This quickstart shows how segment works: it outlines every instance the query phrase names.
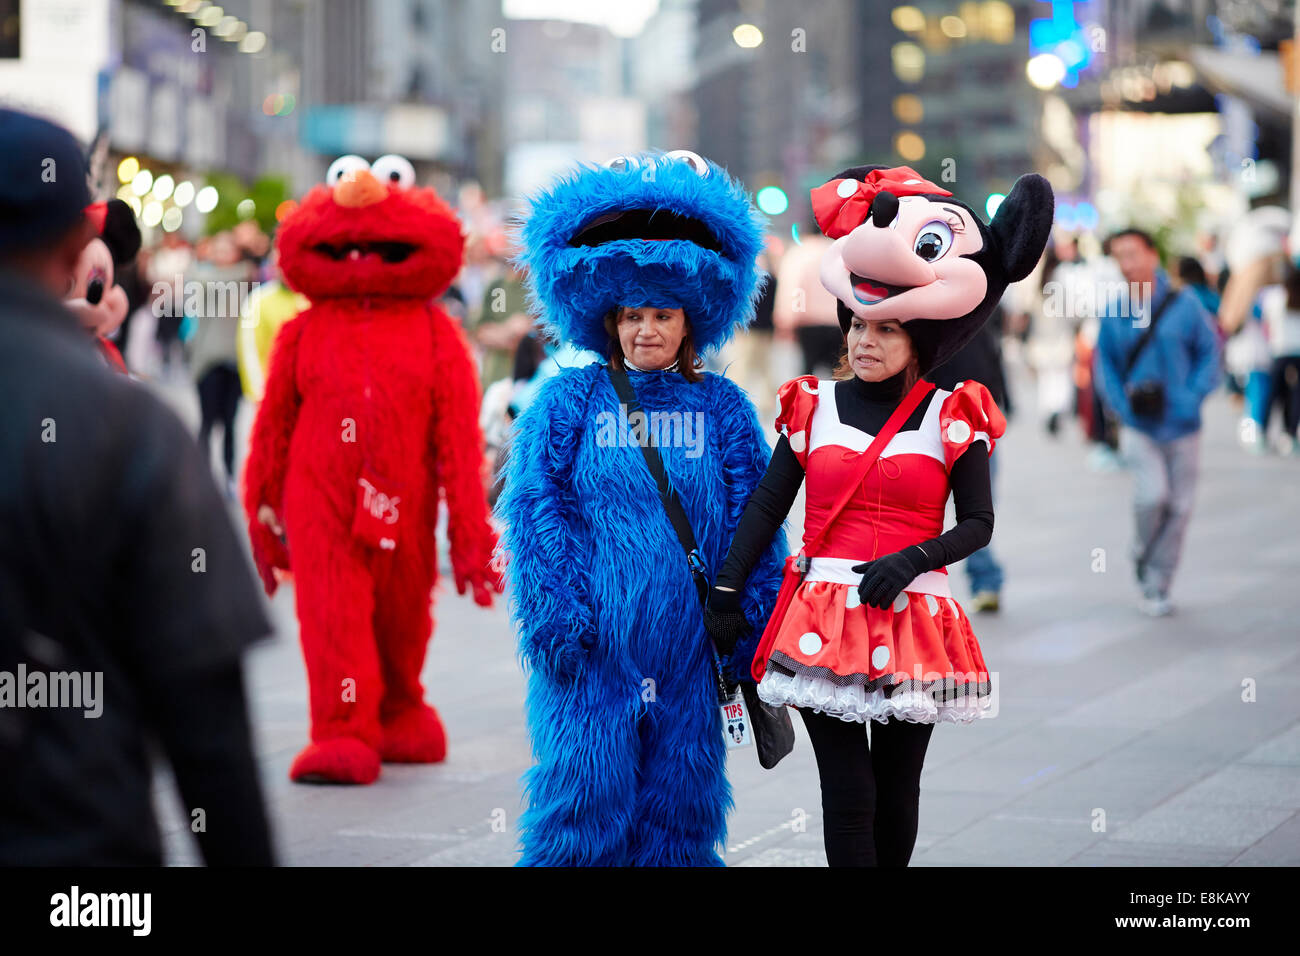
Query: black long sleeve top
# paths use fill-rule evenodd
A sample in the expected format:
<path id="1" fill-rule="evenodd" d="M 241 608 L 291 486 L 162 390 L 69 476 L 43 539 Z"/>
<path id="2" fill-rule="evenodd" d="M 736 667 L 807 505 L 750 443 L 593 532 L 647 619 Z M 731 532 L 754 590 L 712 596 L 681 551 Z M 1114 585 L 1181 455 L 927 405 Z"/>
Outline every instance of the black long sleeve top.
<path id="1" fill-rule="evenodd" d="M 804 478 L 804 470 L 784 435 L 779 438 L 767 470 L 747 504 L 726 559 L 716 579 L 715 588 L 741 590 L 755 564 L 790 511 Z M 990 543 L 994 520 L 987 449 L 976 441 L 951 465 L 949 481 L 955 504 L 957 522 L 953 528 L 916 546 L 907 550 L 918 574 L 937 569 L 966 557 Z M 866 382 L 856 377 L 835 383 L 835 397 L 841 422 L 874 435 L 878 433 L 903 397 L 904 372 L 879 382 Z M 932 391 L 904 425 L 904 429 L 918 426 L 935 395 Z"/>

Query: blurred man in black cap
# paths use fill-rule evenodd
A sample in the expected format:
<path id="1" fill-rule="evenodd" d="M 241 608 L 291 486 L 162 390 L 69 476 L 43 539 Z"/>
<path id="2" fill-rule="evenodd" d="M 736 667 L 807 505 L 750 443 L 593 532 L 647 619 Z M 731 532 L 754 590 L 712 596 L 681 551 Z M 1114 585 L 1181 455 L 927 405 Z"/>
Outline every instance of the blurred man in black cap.
<path id="1" fill-rule="evenodd" d="M 80 146 L 68 131 L 31 115 L 0 109 L 0 461 L 0 769 L 0 865 L 148 865 L 162 862 L 161 841 L 152 806 L 150 744 L 159 744 L 172 766 L 190 824 L 208 863 L 271 864 L 273 854 L 252 751 L 241 667 L 242 649 L 270 631 L 248 565 L 207 467 L 178 419 L 140 386 L 109 371 L 59 298 L 66 292 L 79 252 L 95 231 L 82 212 L 90 201 Z"/>

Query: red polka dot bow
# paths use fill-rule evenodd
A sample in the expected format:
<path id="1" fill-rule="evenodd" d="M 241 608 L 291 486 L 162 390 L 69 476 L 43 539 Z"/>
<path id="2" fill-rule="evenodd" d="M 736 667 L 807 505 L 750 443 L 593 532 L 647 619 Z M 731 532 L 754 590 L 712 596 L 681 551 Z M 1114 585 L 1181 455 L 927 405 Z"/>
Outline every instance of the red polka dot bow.
<path id="1" fill-rule="evenodd" d="M 869 171 L 865 182 L 854 179 L 834 179 L 811 190 L 811 203 L 818 224 L 823 234 L 833 239 L 849 234 L 866 220 L 872 203 L 879 192 L 886 190 L 896 196 L 916 195 L 929 193 L 951 196 L 951 192 L 925 179 L 908 166 Z"/>

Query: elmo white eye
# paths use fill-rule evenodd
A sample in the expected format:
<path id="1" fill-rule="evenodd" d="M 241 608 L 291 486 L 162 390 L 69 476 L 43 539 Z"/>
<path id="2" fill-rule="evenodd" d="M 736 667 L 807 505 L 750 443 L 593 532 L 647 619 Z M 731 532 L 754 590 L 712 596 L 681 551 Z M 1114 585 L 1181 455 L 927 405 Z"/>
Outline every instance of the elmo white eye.
<path id="1" fill-rule="evenodd" d="M 701 156 L 689 150 L 679 149 L 670 152 L 666 154 L 668 158 L 683 161 L 690 165 L 695 172 L 702 177 L 706 177 L 709 172 L 707 163 Z"/>
<path id="2" fill-rule="evenodd" d="M 371 166 L 371 171 L 380 182 L 387 184 L 394 184 L 404 188 L 409 188 L 415 185 L 415 172 L 411 163 L 404 157 L 394 154 L 387 154 L 377 159 Z"/>
<path id="3" fill-rule="evenodd" d="M 634 157 L 624 155 L 620 155 L 605 161 L 604 166 L 619 172 L 623 172 L 636 167 L 637 163 Z"/>
<path id="4" fill-rule="evenodd" d="M 944 222 L 936 220 L 926 224 L 918 233 L 914 250 L 919 257 L 928 262 L 934 262 L 941 258 L 951 246 L 953 241 L 953 235 L 950 226 Z"/>
<path id="5" fill-rule="evenodd" d="M 369 169 L 369 164 L 360 156 L 350 154 L 338 158 L 331 164 L 327 172 L 325 181 L 328 186 L 336 186 L 344 175 L 363 169 Z"/>

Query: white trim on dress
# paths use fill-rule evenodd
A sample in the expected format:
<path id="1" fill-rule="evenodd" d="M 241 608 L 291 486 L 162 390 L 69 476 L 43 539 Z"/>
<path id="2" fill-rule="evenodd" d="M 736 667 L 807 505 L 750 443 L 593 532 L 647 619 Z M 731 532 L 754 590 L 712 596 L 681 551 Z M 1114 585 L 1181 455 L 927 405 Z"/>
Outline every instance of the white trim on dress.
<path id="1" fill-rule="evenodd" d="M 862 563 L 868 559 L 821 557 L 810 557 L 809 568 L 804 581 L 824 581 L 855 586 L 861 583 L 864 574 L 850 570 L 854 565 Z M 948 574 L 936 570 L 924 572 L 916 576 L 903 590 L 930 594 L 946 598 L 952 596 Z"/>

